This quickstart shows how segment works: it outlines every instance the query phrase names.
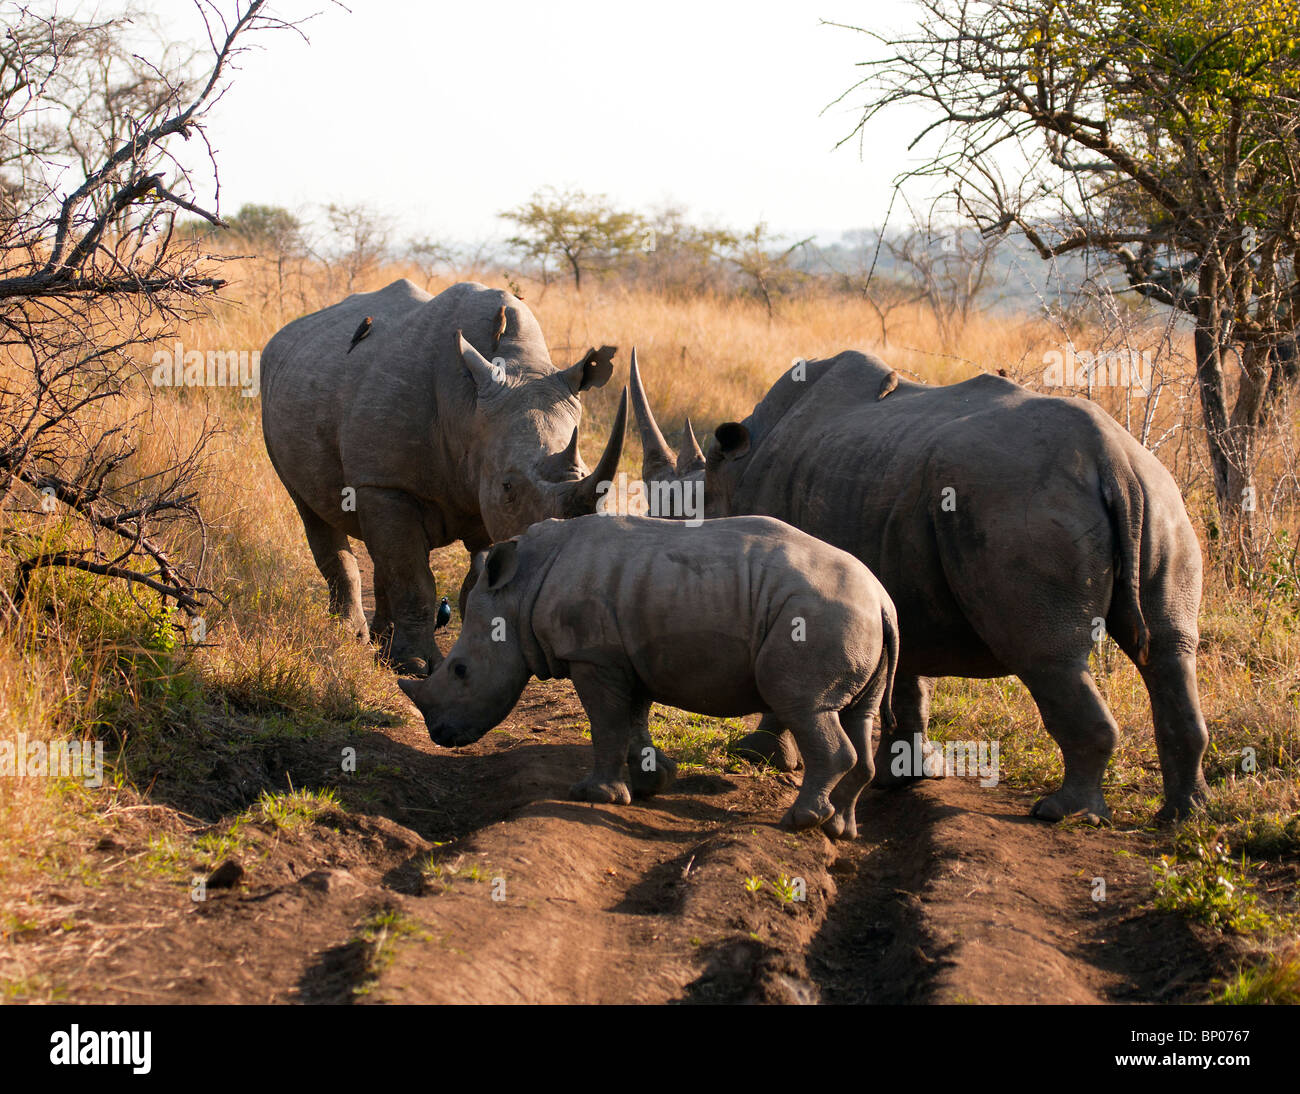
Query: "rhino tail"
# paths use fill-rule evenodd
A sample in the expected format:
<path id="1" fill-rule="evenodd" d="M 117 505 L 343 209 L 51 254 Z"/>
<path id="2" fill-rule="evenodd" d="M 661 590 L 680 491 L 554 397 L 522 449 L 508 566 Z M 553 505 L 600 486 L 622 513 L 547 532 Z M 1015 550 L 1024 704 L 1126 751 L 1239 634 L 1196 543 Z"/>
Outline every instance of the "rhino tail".
<path id="1" fill-rule="evenodd" d="M 1144 495 L 1141 484 L 1129 468 L 1118 469 L 1109 460 L 1102 463 L 1101 487 L 1114 532 L 1119 565 L 1115 580 L 1114 596 L 1119 599 L 1122 610 L 1121 620 L 1127 633 L 1117 635 L 1139 665 L 1147 664 L 1149 657 L 1150 637 L 1141 606 L 1140 588 L 1141 580 L 1141 541 L 1144 522 Z"/>
<path id="2" fill-rule="evenodd" d="M 898 629 L 892 613 L 885 609 L 881 611 L 884 650 L 886 661 L 886 673 L 880 709 L 882 724 L 890 730 L 894 729 L 897 723 L 892 708 L 892 695 L 898 661 L 899 645 Z"/>

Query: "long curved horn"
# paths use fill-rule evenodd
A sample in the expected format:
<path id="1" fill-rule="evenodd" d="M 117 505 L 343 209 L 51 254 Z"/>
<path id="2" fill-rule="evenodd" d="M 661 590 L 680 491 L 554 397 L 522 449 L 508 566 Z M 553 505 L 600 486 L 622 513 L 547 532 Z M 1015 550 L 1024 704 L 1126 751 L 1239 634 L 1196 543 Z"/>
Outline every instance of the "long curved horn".
<path id="1" fill-rule="evenodd" d="M 707 463 L 693 431 L 689 416 L 685 420 L 683 441 L 678 453 L 676 463 L 676 470 L 679 475 L 685 475 L 693 471 L 703 469 Z"/>
<path id="2" fill-rule="evenodd" d="M 605 449 L 599 462 L 593 471 L 583 479 L 573 484 L 570 509 L 570 515 L 580 515 L 594 512 L 600 495 L 599 488 L 602 483 L 612 482 L 620 461 L 625 437 L 628 408 L 628 391 L 624 388 L 618 411 Z"/>
<path id="3" fill-rule="evenodd" d="M 671 480 L 676 474 L 676 462 L 658 426 L 648 402 L 640 376 L 637 357 L 637 350 L 634 345 L 631 355 L 630 376 L 630 395 L 642 442 L 642 479 L 647 482 Z"/>

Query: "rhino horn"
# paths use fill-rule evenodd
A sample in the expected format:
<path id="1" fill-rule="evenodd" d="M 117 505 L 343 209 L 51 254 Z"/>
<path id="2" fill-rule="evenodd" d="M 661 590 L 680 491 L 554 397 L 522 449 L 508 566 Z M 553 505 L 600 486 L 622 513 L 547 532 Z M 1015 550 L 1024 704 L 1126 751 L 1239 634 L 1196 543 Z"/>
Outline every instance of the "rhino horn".
<path id="1" fill-rule="evenodd" d="M 630 388 L 631 400 L 642 442 L 642 479 L 647 482 L 658 481 L 672 477 L 676 472 L 676 462 L 656 422 L 646 396 L 639 372 L 636 347 L 632 348 L 630 374 Z"/>
<path id="2" fill-rule="evenodd" d="M 685 420 L 683 441 L 677 456 L 676 467 L 679 476 L 705 468 L 706 463 L 705 457 L 699 445 L 693 430 L 689 416 Z"/>
<path id="3" fill-rule="evenodd" d="M 619 465 L 625 436 L 628 407 L 628 395 L 625 388 L 621 398 L 618 412 L 604 452 L 595 469 L 582 480 L 572 484 L 571 509 L 574 515 L 594 512 L 601 493 L 599 486 L 612 481 Z"/>
<path id="4" fill-rule="evenodd" d="M 473 380 L 480 395 L 492 389 L 501 380 L 501 371 L 499 367 L 495 367 L 480 354 L 464 337 L 462 331 L 456 330 L 457 349 L 462 363 Z"/>
<path id="5" fill-rule="evenodd" d="M 575 425 L 570 441 L 566 447 L 555 459 L 555 463 L 562 468 L 571 468 L 580 466 L 579 441 L 579 427 Z"/>

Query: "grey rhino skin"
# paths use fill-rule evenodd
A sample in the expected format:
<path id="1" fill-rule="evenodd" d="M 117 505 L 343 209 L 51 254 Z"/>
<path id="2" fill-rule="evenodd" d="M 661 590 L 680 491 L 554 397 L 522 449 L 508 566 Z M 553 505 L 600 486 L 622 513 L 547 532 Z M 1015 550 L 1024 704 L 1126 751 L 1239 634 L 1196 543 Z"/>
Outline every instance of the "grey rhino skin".
<path id="1" fill-rule="evenodd" d="M 877 575 L 898 606 L 902 650 L 894 702 L 898 725 L 880 741 L 874 786 L 901 785 L 921 774 L 890 769 L 889 757 L 926 733 L 934 677 L 1018 677 L 1027 685 L 1065 760 L 1063 785 L 1034 805 L 1033 815 L 1053 821 L 1078 812 L 1109 816 L 1100 783 L 1119 733 L 1088 669 L 1095 631 L 1101 622 L 1137 666 L 1149 693 L 1165 793 L 1161 821 L 1182 816 L 1207 792 L 1200 764 L 1208 739 L 1195 681 L 1202 557 L 1177 486 L 1165 468 L 1113 419 L 1088 401 L 1033 393 L 1008 380 L 988 375 L 940 388 L 905 381 L 874 356 L 848 351 L 826 360 L 798 363 L 779 380 L 743 423 L 726 423 L 717 430 L 704 467 L 679 468 L 660 440 L 643 475 L 705 477 L 706 515 L 770 514 L 856 555 Z M 798 756 L 776 718 L 765 718 L 756 733 L 736 746 L 794 767 Z M 635 375 L 631 399 L 645 438 L 649 407 Z"/>
<path id="2" fill-rule="evenodd" d="M 612 346 L 593 352 L 562 372 L 554 368 L 538 322 L 520 299 L 475 283 L 459 283 L 432 297 L 405 279 L 376 292 L 351 295 L 340 303 L 293 321 L 272 337 L 261 358 L 263 429 L 270 460 L 299 511 L 316 562 L 330 589 L 330 609 L 363 639 L 367 634 L 358 569 L 347 537 L 362 539 L 374 561 L 376 612 L 371 634 L 382 643 L 391 637 L 390 659 L 398 671 L 423 674 L 442 657 L 433 636 L 439 599 L 428 561 L 428 551 L 460 539 L 478 562 L 491 541 L 514 535 L 540 519 L 594 512 L 600 482 L 611 479 L 620 459 L 626 415 L 626 393 L 599 467 L 589 475 L 578 451 L 579 392 L 605 383 L 612 373 Z M 354 335 L 367 315 L 374 320 L 367 335 L 352 348 Z"/>
<path id="3" fill-rule="evenodd" d="M 859 792 L 872 780 L 871 723 L 881 708 L 890 721 L 889 695 L 897 656 L 897 625 L 892 602 L 870 571 L 853 557 L 771 518 L 750 517 L 704 522 L 697 527 L 651 518 L 596 515 L 537 524 L 519 538 L 494 545 L 470 596 L 460 637 L 439 667 L 423 681 L 398 681 L 423 714 L 433 742 L 450 748 L 475 741 L 508 716 L 530 678 L 571 678 L 592 725 L 594 772 L 570 789 L 576 799 L 627 804 L 633 794 L 655 794 L 671 784 L 675 765 L 652 747 L 648 716 L 653 701 L 717 717 L 771 711 L 790 727 L 806 758 L 805 781 L 782 824 L 799 829 L 821 825 L 833 837 L 857 835 L 854 811 Z"/>

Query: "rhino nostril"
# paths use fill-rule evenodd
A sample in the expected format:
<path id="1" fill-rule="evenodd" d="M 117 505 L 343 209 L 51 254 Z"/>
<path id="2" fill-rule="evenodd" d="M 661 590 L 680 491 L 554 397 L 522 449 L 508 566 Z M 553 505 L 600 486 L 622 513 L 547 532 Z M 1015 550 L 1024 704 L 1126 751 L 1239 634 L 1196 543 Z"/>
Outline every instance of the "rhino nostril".
<path id="1" fill-rule="evenodd" d="M 453 675 L 458 679 L 464 679 L 467 674 L 467 666 L 462 662 L 458 662 L 453 666 L 452 671 Z"/>

